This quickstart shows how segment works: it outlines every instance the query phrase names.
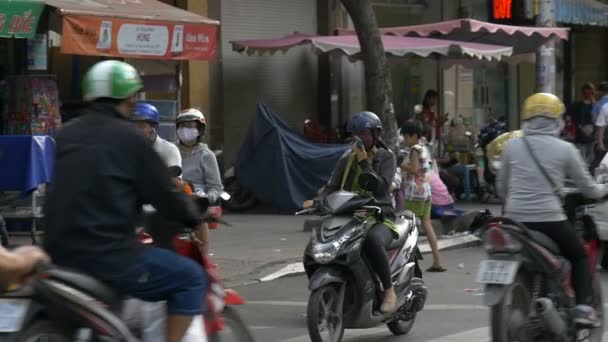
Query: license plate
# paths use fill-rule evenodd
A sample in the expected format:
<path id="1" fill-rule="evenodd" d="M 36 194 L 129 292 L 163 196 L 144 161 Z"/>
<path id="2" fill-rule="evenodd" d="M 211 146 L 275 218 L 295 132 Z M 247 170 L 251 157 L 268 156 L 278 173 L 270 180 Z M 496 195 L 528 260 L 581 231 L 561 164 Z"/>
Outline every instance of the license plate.
<path id="1" fill-rule="evenodd" d="M 476 282 L 484 284 L 500 284 L 505 285 L 512 284 L 515 278 L 520 262 L 518 261 L 494 260 L 483 260 L 480 264 Z"/>
<path id="2" fill-rule="evenodd" d="M 19 331 L 23 324 L 30 303 L 30 299 L 14 299 L 2 298 L 0 301 L 0 332 L 4 333 L 15 332 Z"/>

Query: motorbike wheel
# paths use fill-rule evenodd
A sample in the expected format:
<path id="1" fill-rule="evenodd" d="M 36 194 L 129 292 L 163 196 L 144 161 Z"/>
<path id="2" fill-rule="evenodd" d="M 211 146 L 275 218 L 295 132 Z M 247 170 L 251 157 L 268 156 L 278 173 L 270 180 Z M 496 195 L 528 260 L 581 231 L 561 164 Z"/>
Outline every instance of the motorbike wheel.
<path id="1" fill-rule="evenodd" d="M 395 335 L 399 336 L 400 335 L 404 335 L 410 332 L 413 327 L 414 324 L 416 319 L 416 313 L 414 313 L 411 319 L 406 321 L 402 320 L 396 320 L 392 321 L 387 324 L 388 329 Z"/>
<path id="2" fill-rule="evenodd" d="M 24 328 L 19 335 L 16 341 L 23 342 L 69 342 L 73 340 L 69 333 L 62 329 L 54 323 L 48 320 L 35 321 L 32 325 L 31 325 Z"/>
<path id="3" fill-rule="evenodd" d="M 214 332 L 210 339 L 211 342 L 254 342 L 254 339 L 246 324 L 235 309 L 230 307 L 226 307 L 223 312 L 224 326 L 224 330 L 220 332 Z"/>
<path id="4" fill-rule="evenodd" d="M 248 191 L 241 186 L 235 176 L 224 179 L 224 187 L 226 192 L 230 194 L 231 197 L 230 200 L 222 202 L 222 206 L 228 210 L 232 212 L 243 212 L 251 208 L 257 204 L 257 200 L 254 195 L 254 194 Z"/>
<path id="5" fill-rule="evenodd" d="M 529 313 L 530 303 L 532 298 L 530 282 L 526 278 L 523 273 L 519 272 L 513 283 L 507 288 L 503 297 L 499 303 L 491 307 L 491 333 L 493 342 L 527 341 L 527 337 L 523 335 L 527 332 L 524 328 Z"/>
<path id="6" fill-rule="evenodd" d="M 337 312 L 340 306 L 339 299 L 339 294 L 335 286 L 331 285 L 326 285 L 312 292 L 308 301 L 307 314 L 307 322 L 309 335 L 312 342 L 341 342 L 344 333 L 343 316 L 343 312 Z"/>

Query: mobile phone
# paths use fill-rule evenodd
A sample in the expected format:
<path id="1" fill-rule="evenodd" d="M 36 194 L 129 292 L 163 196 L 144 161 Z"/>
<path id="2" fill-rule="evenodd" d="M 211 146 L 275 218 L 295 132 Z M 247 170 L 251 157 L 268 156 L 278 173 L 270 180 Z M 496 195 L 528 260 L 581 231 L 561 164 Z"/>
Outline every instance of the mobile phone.
<path id="1" fill-rule="evenodd" d="M 357 147 L 361 149 L 364 149 L 364 144 L 363 142 L 359 137 L 355 136 L 356 144 Z"/>

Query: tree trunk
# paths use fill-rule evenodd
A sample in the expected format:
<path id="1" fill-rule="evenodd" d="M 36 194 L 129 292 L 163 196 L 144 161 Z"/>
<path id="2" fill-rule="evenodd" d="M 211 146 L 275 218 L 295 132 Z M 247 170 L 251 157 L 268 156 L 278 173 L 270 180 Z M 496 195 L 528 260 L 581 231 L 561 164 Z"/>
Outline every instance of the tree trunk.
<path id="1" fill-rule="evenodd" d="M 340 0 L 343 5 L 346 9 L 353 21 L 361 48 L 361 56 L 364 63 L 366 87 L 367 103 L 368 108 L 379 116 L 382 121 L 383 129 L 382 139 L 392 151 L 398 151 L 397 140 L 397 126 L 392 99 L 392 87 L 387 60 L 375 14 L 369 0 Z"/>

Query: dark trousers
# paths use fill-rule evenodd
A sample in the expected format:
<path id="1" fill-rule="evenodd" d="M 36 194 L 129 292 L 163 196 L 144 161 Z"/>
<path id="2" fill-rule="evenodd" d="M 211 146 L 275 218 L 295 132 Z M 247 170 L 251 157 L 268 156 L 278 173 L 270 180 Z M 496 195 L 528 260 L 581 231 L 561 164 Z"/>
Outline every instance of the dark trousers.
<path id="1" fill-rule="evenodd" d="M 382 283 L 384 289 L 388 289 L 392 287 L 390 267 L 388 255 L 386 250 L 391 243 L 394 237 L 393 232 L 385 225 L 381 223 L 376 223 L 370 230 L 363 244 L 363 248 L 373 269 L 378 275 Z"/>
<path id="2" fill-rule="evenodd" d="M 559 247 L 562 255 L 569 260 L 572 266 L 572 281 L 576 294 L 576 304 L 591 305 L 593 299 L 592 282 L 592 278 L 587 255 L 585 249 L 581 240 L 572 226 L 569 221 L 559 221 L 557 222 L 543 222 L 523 223 L 529 228 L 540 232 L 546 235 L 554 241 Z"/>

